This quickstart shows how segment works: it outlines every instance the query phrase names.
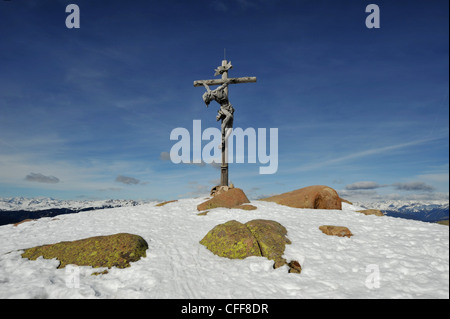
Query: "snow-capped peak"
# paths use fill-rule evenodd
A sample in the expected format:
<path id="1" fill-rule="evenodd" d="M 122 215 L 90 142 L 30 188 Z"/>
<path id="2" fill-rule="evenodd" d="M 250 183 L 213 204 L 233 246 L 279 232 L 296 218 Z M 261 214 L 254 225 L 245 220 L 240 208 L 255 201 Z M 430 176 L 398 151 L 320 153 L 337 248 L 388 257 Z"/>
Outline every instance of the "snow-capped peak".
<path id="1" fill-rule="evenodd" d="M 125 200 L 107 199 L 109 200 L 62 200 L 42 197 L 36 198 L 12 197 L 14 198 L 0 198 L 0 210 L 7 211 L 21 210 L 32 211 L 50 209 L 65 208 L 75 210 L 79 210 L 87 208 L 119 207 L 140 205 L 149 202 L 147 201 Z"/>

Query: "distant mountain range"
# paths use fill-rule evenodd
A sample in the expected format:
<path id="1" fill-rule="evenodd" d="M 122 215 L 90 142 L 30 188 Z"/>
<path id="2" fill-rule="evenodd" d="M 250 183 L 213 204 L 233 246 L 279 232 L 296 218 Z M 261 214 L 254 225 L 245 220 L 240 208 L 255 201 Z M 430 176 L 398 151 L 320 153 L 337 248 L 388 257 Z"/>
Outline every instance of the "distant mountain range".
<path id="1" fill-rule="evenodd" d="M 363 203 L 354 203 L 355 205 L 370 209 L 377 209 L 383 212 L 388 216 L 418 220 L 428 222 L 435 222 L 449 219 L 449 202 L 440 200 L 428 201 L 424 201 L 386 200 L 386 201 Z"/>
<path id="2" fill-rule="evenodd" d="M 152 201 L 118 200 L 61 200 L 49 198 L 31 198 L 16 197 L 12 198 L 0 198 L 0 226 L 3 225 L 16 223 L 26 219 L 36 219 L 44 217 L 52 217 L 63 214 L 76 213 L 83 211 L 130 206 L 135 206 L 150 202 Z"/>
<path id="3" fill-rule="evenodd" d="M 46 209 L 59 208 L 73 209 L 76 210 L 95 207 L 100 209 L 103 208 L 110 208 L 128 206 L 134 206 L 149 202 L 150 201 L 122 200 L 111 199 L 107 200 L 61 200 L 50 198 L 33 198 L 16 197 L 12 198 L 0 198 L 0 211 L 6 211 L 21 210 L 34 211 Z"/>

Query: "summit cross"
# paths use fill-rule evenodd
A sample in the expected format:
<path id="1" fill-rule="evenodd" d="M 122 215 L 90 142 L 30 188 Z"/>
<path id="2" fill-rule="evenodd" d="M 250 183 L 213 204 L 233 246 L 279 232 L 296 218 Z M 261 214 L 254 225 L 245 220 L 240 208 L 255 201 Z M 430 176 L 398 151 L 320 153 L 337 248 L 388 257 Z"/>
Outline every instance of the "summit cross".
<path id="1" fill-rule="evenodd" d="M 220 106 L 216 119 L 217 121 L 222 120 L 221 127 L 222 139 L 221 148 L 222 152 L 221 175 L 221 179 L 220 186 L 228 186 L 228 162 L 226 158 L 227 150 L 227 139 L 232 131 L 234 114 L 234 109 L 230 103 L 228 97 L 228 84 L 251 83 L 256 82 L 256 77 L 250 77 L 228 78 L 228 70 L 232 68 L 231 61 L 223 60 L 221 66 L 215 69 L 215 76 L 221 75 L 221 79 L 202 80 L 194 81 L 194 87 L 204 86 L 207 91 L 203 95 L 203 100 L 207 107 L 212 100 L 216 101 Z M 210 85 L 218 85 L 220 86 L 213 90 L 210 89 Z"/>

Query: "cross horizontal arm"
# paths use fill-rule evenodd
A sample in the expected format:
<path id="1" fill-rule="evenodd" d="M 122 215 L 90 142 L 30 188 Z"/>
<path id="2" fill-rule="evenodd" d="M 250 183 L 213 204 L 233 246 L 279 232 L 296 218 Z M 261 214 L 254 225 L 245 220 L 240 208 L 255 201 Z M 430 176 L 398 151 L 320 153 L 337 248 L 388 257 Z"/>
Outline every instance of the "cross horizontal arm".
<path id="1" fill-rule="evenodd" d="M 256 77 L 241 77 L 239 78 L 229 78 L 226 80 L 220 79 L 206 80 L 202 80 L 194 81 L 194 87 L 202 86 L 203 84 L 204 83 L 208 85 L 223 85 L 227 80 L 229 84 L 248 83 L 252 83 L 256 82 Z"/>

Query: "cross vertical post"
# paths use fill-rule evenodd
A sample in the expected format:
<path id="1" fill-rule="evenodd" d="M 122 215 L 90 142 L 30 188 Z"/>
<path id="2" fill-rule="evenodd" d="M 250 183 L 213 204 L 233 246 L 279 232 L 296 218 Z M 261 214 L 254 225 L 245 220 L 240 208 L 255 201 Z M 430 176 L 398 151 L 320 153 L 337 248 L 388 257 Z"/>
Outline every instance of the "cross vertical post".
<path id="1" fill-rule="evenodd" d="M 220 186 L 228 186 L 229 182 L 228 181 L 228 161 L 226 157 L 228 153 L 225 148 L 227 146 L 225 134 L 227 133 L 222 130 L 222 146 L 221 150 L 222 152 L 221 173 Z M 225 82 L 228 78 L 228 70 L 225 70 L 222 74 L 222 80 Z M 222 67 L 226 67 L 227 63 L 227 60 L 222 60 Z M 228 98 L 228 87 L 224 87 L 225 93 L 225 94 Z"/>

